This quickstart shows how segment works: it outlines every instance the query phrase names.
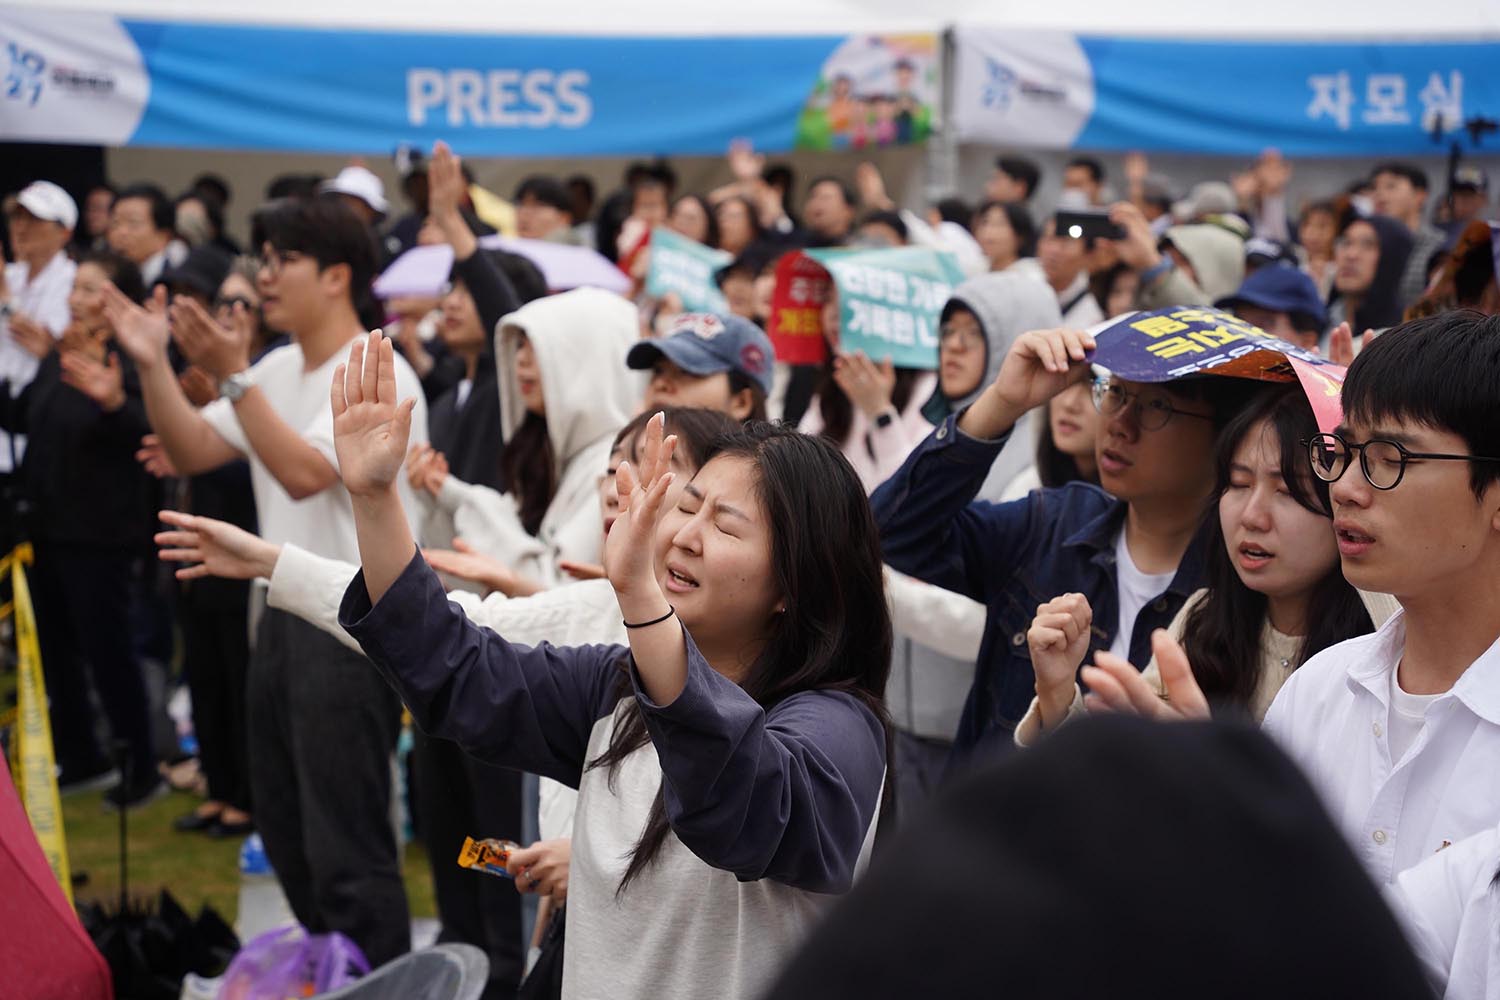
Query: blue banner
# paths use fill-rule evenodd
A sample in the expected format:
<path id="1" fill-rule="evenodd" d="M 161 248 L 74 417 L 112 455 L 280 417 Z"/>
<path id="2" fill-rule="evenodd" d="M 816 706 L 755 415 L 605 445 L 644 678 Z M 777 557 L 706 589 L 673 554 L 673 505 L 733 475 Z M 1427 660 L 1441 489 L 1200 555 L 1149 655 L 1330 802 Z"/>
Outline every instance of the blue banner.
<path id="1" fill-rule="evenodd" d="M 1288 42 L 1128 38 L 961 28 L 957 33 L 954 118 L 961 140 L 1056 149 L 1145 150 L 1252 156 L 1271 146 L 1290 156 L 1408 155 L 1434 152 L 1433 129 L 1457 136 L 1471 116 L 1500 117 L 1500 39 L 1449 41 Z"/>
<path id="2" fill-rule="evenodd" d="M 873 147 L 921 141 L 936 98 L 935 36 L 672 37 L 518 36 L 407 33 L 140 21 L 90 13 L 0 7 L 0 47 L 10 61 L 0 96 L 0 134 L 12 139 L 115 145 L 384 154 L 405 142 L 426 148 L 441 137 L 465 155 L 541 156 L 723 153 L 736 137 L 769 151 L 837 146 Z"/>

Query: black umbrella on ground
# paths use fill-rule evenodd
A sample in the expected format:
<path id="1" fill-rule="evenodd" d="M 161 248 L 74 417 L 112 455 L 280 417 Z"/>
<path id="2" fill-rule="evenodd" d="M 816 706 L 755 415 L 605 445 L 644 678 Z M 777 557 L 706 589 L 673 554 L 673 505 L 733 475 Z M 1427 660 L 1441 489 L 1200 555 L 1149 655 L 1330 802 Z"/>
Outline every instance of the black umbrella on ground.
<path id="1" fill-rule="evenodd" d="M 221 973 L 240 946 L 232 929 L 216 911 L 205 905 L 193 919 L 165 888 L 155 898 L 131 899 L 128 880 L 128 811 L 121 809 L 119 816 L 120 886 L 118 901 L 112 906 L 93 902 L 78 907 L 82 923 L 108 964 L 113 978 L 116 1000 L 178 1000 L 184 978 L 189 972 L 210 978 Z M 128 779 L 128 756 L 123 742 L 115 745 L 115 756 L 123 781 Z"/>

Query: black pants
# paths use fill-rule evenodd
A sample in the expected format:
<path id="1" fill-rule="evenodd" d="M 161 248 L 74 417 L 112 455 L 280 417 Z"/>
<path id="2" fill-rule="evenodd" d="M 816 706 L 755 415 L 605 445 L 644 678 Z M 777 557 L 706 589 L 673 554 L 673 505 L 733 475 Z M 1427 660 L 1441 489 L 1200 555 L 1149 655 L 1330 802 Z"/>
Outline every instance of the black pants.
<path id="1" fill-rule="evenodd" d="M 246 581 L 200 580 L 189 582 L 182 590 L 178 604 L 183 640 L 185 666 L 192 703 L 194 729 L 199 745 L 199 761 L 208 785 L 208 798 L 245 812 L 251 811 L 246 725 L 246 690 L 249 649 L 247 618 L 250 584 Z"/>
<path id="2" fill-rule="evenodd" d="M 341 932 L 358 944 L 374 968 L 410 949 L 410 923 L 391 815 L 391 757 L 399 730 L 400 706 L 396 696 L 362 655 L 347 649 L 327 634 L 284 612 L 268 609 L 261 621 L 249 669 L 247 703 L 251 785 L 256 821 L 270 862 L 298 920 L 314 933 Z"/>
<path id="3" fill-rule="evenodd" d="M 484 950 L 490 958 L 489 980 L 483 1000 L 514 997 L 524 966 L 520 896 L 509 881 L 462 868 L 455 864 L 465 837 L 523 840 L 521 810 L 522 773 L 477 762 L 453 742 L 428 737 L 418 730 L 415 734 L 412 757 L 416 821 L 431 862 L 438 913 L 443 927 L 439 941 L 469 943 Z"/>
<path id="4" fill-rule="evenodd" d="M 98 743 L 90 691 L 90 680 L 109 723 L 112 736 L 129 744 L 129 766 L 136 777 L 154 771 L 156 759 L 152 749 L 147 692 L 140 664 L 133 651 L 130 616 L 131 549 L 41 540 L 35 546 L 36 561 L 28 577 L 34 601 L 56 758 L 65 771 L 88 773 L 103 768 L 106 759 Z"/>

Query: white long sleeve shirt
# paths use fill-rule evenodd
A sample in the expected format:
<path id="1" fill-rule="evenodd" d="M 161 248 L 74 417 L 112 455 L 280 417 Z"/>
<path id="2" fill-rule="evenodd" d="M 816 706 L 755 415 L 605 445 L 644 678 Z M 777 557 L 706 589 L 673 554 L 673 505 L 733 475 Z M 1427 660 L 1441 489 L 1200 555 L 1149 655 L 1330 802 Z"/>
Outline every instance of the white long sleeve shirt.
<path id="1" fill-rule="evenodd" d="M 1386 885 L 1442 848 L 1500 823 L 1500 647 L 1498 640 L 1469 667 L 1454 686 L 1428 705 L 1423 728 L 1400 759 L 1392 759 L 1388 732 L 1391 713 L 1390 677 L 1399 664 L 1405 645 L 1404 612 L 1397 613 L 1375 633 L 1343 642 L 1321 652 L 1292 674 L 1265 716 L 1264 727 L 1305 770 L 1374 879 Z"/>

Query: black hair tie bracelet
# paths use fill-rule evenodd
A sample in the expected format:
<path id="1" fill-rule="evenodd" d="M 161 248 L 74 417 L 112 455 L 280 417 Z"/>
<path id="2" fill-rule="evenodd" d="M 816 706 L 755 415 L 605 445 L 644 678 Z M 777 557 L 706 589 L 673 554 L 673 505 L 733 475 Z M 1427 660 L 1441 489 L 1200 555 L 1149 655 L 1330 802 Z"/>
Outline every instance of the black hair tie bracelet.
<path id="1" fill-rule="evenodd" d="M 648 627 L 664 622 L 675 615 L 675 609 L 669 605 L 669 611 L 658 618 L 646 622 L 634 623 L 627 622 L 622 620 L 623 626 L 627 629 L 636 629 Z"/>

